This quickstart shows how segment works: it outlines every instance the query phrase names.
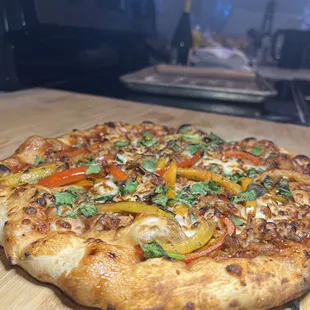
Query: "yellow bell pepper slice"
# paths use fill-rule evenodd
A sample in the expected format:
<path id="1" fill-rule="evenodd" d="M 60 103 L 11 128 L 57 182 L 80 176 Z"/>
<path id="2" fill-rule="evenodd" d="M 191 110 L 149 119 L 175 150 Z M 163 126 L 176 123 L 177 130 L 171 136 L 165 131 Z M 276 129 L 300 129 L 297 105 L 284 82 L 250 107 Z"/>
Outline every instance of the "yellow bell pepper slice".
<path id="1" fill-rule="evenodd" d="M 146 204 L 129 201 L 122 201 L 124 202 L 112 203 L 96 204 L 97 208 L 99 212 L 104 212 L 108 211 L 113 212 L 123 212 L 138 213 L 142 213 L 151 215 L 155 215 L 168 218 L 174 221 L 176 221 L 174 217 L 170 214 L 162 210 L 155 206 Z"/>
<path id="2" fill-rule="evenodd" d="M 189 212 L 189 207 L 183 204 L 179 204 L 175 206 L 173 210 L 173 213 L 178 214 L 176 215 L 184 216 L 188 214 Z"/>
<path id="3" fill-rule="evenodd" d="M 175 189 L 177 174 L 177 166 L 175 162 L 171 163 L 167 171 L 165 172 L 164 177 L 165 184 L 166 186 L 169 190 L 166 195 L 169 198 L 175 198 Z"/>
<path id="4" fill-rule="evenodd" d="M 255 217 L 256 214 L 257 204 L 255 200 L 253 201 L 246 201 L 245 203 L 246 211 L 247 215 L 251 215 Z M 252 184 L 252 179 L 248 177 L 245 177 L 241 179 L 241 185 L 242 191 L 246 191 L 248 186 L 248 185 Z"/>
<path id="5" fill-rule="evenodd" d="M 202 170 L 195 168 L 178 168 L 178 173 L 180 176 L 198 181 L 214 181 L 218 183 L 225 188 L 232 191 L 235 194 L 239 194 L 242 190 L 240 185 L 232 181 L 227 178 L 215 173 L 213 173 L 210 171 Z"/>
<path id="6" fill-rule="evenodd" d="M 181 254 L 187 254 L 199 249 L 207 244 L 210 240 L 214 234 L 217 224 L 215 223 L 211 223 L 207 221 L 205 221 L 200 224 L 195 235 L 179 242 L 174 244 L 163 242 L 159 240 L 155 241 L 167 252 L 169 252 Z"/>
<path id="7" fill-rule="evenodd" d="M 51 175 L 57 171 L 57 169 L 61 166 L 58 164 L 44 164 L 46 165 L 42 165 L 39 167 L 30 169 L 23 172 L 21 172 L 11 175 L 6 176 L 2 178 L 0 178 L 0 184 L 4 186 L 10 187 L 14 187 L 23 185 L 28 184 L 34 184 L 38 182 L 39 180 Z"/>
<path id="8" fill-rule="evenodd" d="M 167 164 L 167 161 L 164 159 L 159 159 L 156 163 L 155 167 L 156 169 L 156 170 L 165 168 Z"/>
<path id="9" fill-rule="evenodd" d="M 285 177 L 290 180 L 294 180 L 301 183 L 306 185 L 310 185 L 310 176 L 294 171 L 279 169 L 275 169 L 273 170 L 267 171 L 262 174 L 261 176 L 261 180 L 264 180 L 266 176 L 269 176 L 276 179 L 277 178 Z"/>

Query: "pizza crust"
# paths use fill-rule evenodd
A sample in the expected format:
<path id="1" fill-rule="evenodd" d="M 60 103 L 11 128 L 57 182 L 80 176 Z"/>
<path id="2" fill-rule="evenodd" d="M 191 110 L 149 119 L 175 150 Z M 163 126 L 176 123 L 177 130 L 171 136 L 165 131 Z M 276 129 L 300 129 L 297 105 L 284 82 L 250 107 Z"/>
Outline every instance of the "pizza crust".
<path id="1" fill-rule="evenodd" d="M 38 280 L 56 285 L 79 303 L 87 306 L 103 308 L 112 307 L 119 309 L 249 309 L 257 310 L 274 307 L 298 297 L 310 289 L 310 273 L 308 248 L 302 244 L 289 243 L 277 254 L 270 256 L 259 256 L 255 258 L 216 258 L 202 258 L 190 264 L 177 261 L 170 261 L 164 258 L 150 259 L 141 263 L 137 257 L 132 246 L 123 242 L 108 243 L 105 235 L 96 234 L 95 238 L 69 231 L 38 231 L 36 227 L 22 224 L 24 217 L 23 209 L 29 206 L 28 202 L 35 191 L 37 186 L 27 186 L 17 190 L 11 196 L 12 190 L 0 189 L 4 196 L 0 201 L 0 243 L 4 248 L 10 263 L 19 265 Z M 19 167 L 25 167 L 34 161 L 36 154 L 41 154 L 41 147 L 47 147 L 61 149 L 92 138 L 98 130 L 97 127 L 85 132 L 77 132 L 55 139 L 32 138 L 23 144 L 14 156 L 2 162 L 10 167 L 15 165 L 15 161 L 19 161 Z M 29 152 L 31 145 L 35 145 L 35 151 Z"/>

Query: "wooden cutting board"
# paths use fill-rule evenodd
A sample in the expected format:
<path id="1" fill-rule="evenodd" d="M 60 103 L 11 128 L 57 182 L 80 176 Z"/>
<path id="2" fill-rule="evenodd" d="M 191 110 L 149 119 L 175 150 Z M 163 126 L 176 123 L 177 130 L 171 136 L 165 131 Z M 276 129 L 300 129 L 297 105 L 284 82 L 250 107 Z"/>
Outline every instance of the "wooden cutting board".
<path id="1" fill-rule="evenodd" d="M 208 131 L 213 131 L 227 140 L 235 140 L 250 136 L 274 140 L 279 145 L 297 153 L 310 155 L 310 146 L 309 141 L 310 129 L 306 127 L 268 122 L 250 119 L 225 116 L 193 111 L 123 101 L 102 97 L 97 97 L 66 92 L 40 89 L 4 94 L 0 94 L 0 159 L 10 155 L 30 135 L 41 135 L 47 137 L 55 137 L 68 132 L 75 128 L 85 129 L 106 121 L 121 121 L 135 123 L 147 120 L 173 126 L 178 126 L 184 123 L 189 123 Z M 70 309 L 85 310 L 89 308 L 79 306 L 53 286 L 39 283 L 20 268 L 9 266 L 2 249 L 0 249 L 0 310 L 35 310 Z M 310 310 L 310 297 L 305 297 L 300 304 L 300 310 Z"/>

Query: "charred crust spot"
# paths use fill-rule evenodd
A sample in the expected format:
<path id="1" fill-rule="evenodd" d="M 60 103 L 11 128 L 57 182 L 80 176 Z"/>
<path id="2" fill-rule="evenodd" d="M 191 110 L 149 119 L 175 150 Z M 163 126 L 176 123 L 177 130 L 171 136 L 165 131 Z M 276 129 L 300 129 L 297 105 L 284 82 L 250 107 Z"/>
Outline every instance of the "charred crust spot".
<path id="1" fill-rule="evenodd" d="M 108 257 L 112 259 L 114 259 L 118 256 L 113 252 L 108 252 Z"/>
<path id="2" fill-rule="evenodd" d="M 25 219 L 21 222 L 23 223 L 21 224 L 28 225 L 31 223 L 30 219 Z"/>
<path id="3" fill-rule="evenodd" d="M 67 229 L 71 229 L 71 227 L 72 227 L 70 223 L 63 220 L 57 220 L 56 224 L 58 227 Z"/>
<path id="4" fill-rule="evenodd" d="M 46 203 L 45 199 L 41 197 L 42 198 L 38 198 L 36 201 L 36 203 L 37 203 L 42 206 L 45 206 L 46 204 Z"/>
<path id="5" fill-rule="evenodd" d="M 24 208 L 24 212 L 27 214 L 36 214 L 37 212 L 37 210 L 36 209 L 32 207 L 27 207 L 29 208 Z"/>
<path id="6" fill-rule="evenodd" d="M 28 257 L 32 254 L 30 252 L 26 252 L 24 253 L 25 257 Z"/>
<path id="7" fill-rule="evenodd" d="M 194 303 L 190 302 L 188 302 L 183 308 L 183 310 L 194 310 L 195 308 L 195 307 Z"/>
<path id="8" fill-rule="evenodd" d="M 43 222 L 37 224 L 37 230 L 42 233 L 44 233 L 48 231 L 49 229 L 49 227 L 47 223 L 43 221 Z"/>
<path id="9" fill-rule="evenodd" d="M 62 157 L 61 155 L 60 161 L 64 162 L 69 161 L 69 157 L 67 155 L 63 155 Z"/>
<path id="10" fill-rule="evenodd" d="M 11 266 L 13 263 L 12 256 L 11 258 L 9 255 L 8 260 L 8 262 Z"/>
<path id="11" fill-rule="evenodd" d="M 116 126 L 114 122 L 107 122 L 105 123 L 108 127 L 112 128 L 115 128 Z"/>
<path id="12" fill-rule="evenodd" d="M 141 123 L 143 124 L 154 124 L 154 122 L 147 120 L 146 120 Z"/>
<path id="13" fill-rule="evenodd" d="M 176 270 L 176 274 L 179 275 L 180 275 L 180 271 L 178 270 Z"/>
<path id="14" fill-rule="evenodd" d="M 99 252 L 97 248 L 92 248 L 89 252 L 88 254 L 91 256 L 93 256 L 97 254 Z"/>
<path id="15" fill-rule="evenodd" d="M 5 221 L 4 225 L 5 227 L 8 223 L 8 221 Z"/>
<path id="16" fill-rule="evenodd" d="M 242 267 L 239 265 L 235 264 L 231 264 L 231 265 L 226 266 L 226 271 L 231 274 L 238 276 L 238 277 L 241 276 L 242 272 Z"/>
<path id="17" fill-rule="evenodd" d="M 234 308 L 239 306 L 239 301 L 235 299 L 233 299 L 229 304 L 228 306 L 231 308 Z"/>
<path id="18" fill-rule="evenodd" d="M 310 258 L 310 253 L 308 251 L 304 250 L 303 252 L 307 260 L 308 259 Z"/>
<path id="19" fill-rule="evenodd" d="M 78 129 L 74 129 L 71 131 L 76 132 L 78 131 Z"/>
<path id="20" fill-rule="evenodd" d="M 246 286 L 246 282 L 243 280 L 241 280 L 240 283 L 241 286 Z"/>
<path id="21" fill-rule="evenodd" d="M 0 171 L 3 172 L 11 172 L 11 170 L 6 166 L 2 164 L 0 164 Z"/>
<path id="22" fill-rule="evenodd" d="M 116 310 L 116 307 L 112 306 L 114 305 L 108 304 L 106 310 Z"/>
<path id="23" fill-rule="evenodd" d="M 287 278 L 282 278 L 281 281 L 282 286 L 283 285 L 289 282 Z"/>

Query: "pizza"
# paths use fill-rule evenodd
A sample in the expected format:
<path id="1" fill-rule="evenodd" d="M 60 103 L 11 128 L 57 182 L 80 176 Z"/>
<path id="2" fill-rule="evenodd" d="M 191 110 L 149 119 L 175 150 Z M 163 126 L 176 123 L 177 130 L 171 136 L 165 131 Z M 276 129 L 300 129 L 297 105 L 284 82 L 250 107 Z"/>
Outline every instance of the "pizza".
<path id="1" fill-rule="evenodd" d="M 77 130 L 58 138 L 31 137 L 20 146 L 12 156 L 0 162 L 0 241 L 10 264 L 20 266 L 39 281 L 53 284 L 82 305 L 105 309 L 267 309 L 281 305 L 306 293 L 310 287 L 310 159 L 303 155 L 296 155 L 281 148 L 271 141 L 249 138 L 239 141 L 225 141 L 213 133 L 208 133 L 186 124 L 176 129 L 149 122 L 133 125 L 116 122 L 109 122 L 84 131 Z"/>

